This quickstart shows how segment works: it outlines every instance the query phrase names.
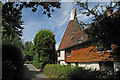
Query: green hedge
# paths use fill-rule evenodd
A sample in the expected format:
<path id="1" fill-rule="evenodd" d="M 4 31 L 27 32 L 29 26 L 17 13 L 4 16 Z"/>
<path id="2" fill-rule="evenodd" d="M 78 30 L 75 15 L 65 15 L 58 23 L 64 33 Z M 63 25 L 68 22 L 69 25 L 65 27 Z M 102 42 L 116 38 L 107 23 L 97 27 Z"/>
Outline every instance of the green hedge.
<path id="1" fill-rule="evenodd" d="M 80 67 L 72 67 L 69 65 L 64 66 L 60 65 L 49 64 L 47 65 L 46 65 L 43 71 L 43 73 L 51 79 L 60 79 L 61 80 L 66 79 L 70 79 L 69 73 L 70 74 L 75 71 L 79 69 L 82 70 L 84 69 Z"/>
<path id="2" fill-rule="evenodd" d="M 63 66 L 65 65 L 60 65 L 48 64 L 48 66 L 47 64 L 43 70 L 43 73 L 47 76 L 52 80 L 113 80 L 120 79 L 119 75 L 120 73 L 119 71 L 115 76 L 114 74 L 109 76 L 110 75 L 108 75 L 104 72 L 97 71 L 85 70 L 84 68 L 80 67 L 72 67 L 69 65 Z"/>

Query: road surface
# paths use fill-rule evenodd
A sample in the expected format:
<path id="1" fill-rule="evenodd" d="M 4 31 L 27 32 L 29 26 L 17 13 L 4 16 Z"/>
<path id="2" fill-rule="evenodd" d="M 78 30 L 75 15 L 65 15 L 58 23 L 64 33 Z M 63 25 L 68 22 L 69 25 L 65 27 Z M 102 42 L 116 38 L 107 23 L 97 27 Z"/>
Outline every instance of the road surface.
<path id="1" fill-rule="evenodd" d="M 24 68 L 22 76 L 23 74 L 22 79 L 23 80 L 27 80 L 25 79 L 30 80 L 50 80 L 38 70 L 31 64 L 24 64 Z"/>

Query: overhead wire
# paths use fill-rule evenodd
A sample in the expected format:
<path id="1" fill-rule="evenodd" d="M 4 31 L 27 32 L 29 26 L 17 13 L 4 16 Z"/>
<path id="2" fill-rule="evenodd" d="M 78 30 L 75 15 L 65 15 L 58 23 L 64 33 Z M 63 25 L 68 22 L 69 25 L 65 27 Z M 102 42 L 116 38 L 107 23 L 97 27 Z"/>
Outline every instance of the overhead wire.
<path id="1" fill-rule="evenodd" d="M 64 17 L 58 24 L 62 23 L 71 11 L 76 5 L 74 5 L 70 10 Z M 57 28 L 56 26 L 54 30 Z"/>

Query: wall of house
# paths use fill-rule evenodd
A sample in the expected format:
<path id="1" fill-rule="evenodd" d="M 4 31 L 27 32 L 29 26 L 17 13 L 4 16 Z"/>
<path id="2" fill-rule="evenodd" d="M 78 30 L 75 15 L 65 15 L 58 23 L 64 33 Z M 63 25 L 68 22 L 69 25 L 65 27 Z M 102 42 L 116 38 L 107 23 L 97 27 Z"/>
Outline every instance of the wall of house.
<path id="1" fill-rule="evenodd" d="M 60 65 L 67 65 L 67 63 L 65 61 L 65 50 L 61 50 L 60 53 L 59 57 L 58 55 L 58 60 Z"/>
<path id="2" fill-rule="evenodd" d="M 72 65 L 73 67 L 77 65 L 75 63 L 71 63 L 71 67 Z"/>
<path id="3" fill-rule="evenodd" d="M 114 62 L 114 71 L 116 71 L 120 70 L 120 62 Z"/>
<path id="4" fill-rule="evenodd" d="M 100 70 L 99 65 L 99 63 L 97 62 L 87 62 L 85 63 L 78 63 L 78 66 L 81 67 L 85 67 L 85 69 L 98 70 Z"/>
<path id="5" fill-rule="evenodd" d="M 60 61 L 60 65 L 66 65 L 68 64 L 64 61 Z"/>
<path id="6" fill-rule="evenodd" d="M 84 67 L 86 69 L 96 70 L 94 69 L 99 70 L 100 70 L 99 63 L 100 62 L 81 62 L 77 63 L 73 62 L 69 64 L 71 64 L 71 66 L 75 67 L 73 66 Z"/>
<path id="7" fill-rule="evenodd" d="M 63 49 L 61 52 L 60 50 L 60 56 L 59 54 L 58 60 L 65 60 L 65 51 Z"/>

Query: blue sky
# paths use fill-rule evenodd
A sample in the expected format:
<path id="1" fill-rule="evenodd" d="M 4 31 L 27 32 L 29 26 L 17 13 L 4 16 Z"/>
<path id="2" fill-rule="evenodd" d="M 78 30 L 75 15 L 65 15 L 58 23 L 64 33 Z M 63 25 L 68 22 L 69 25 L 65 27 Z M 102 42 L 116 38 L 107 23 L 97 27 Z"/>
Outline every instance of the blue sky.
<path id="1" fill-rule="evenodd" d="M 37 12 L 33 13 L 31 9 L 23 9 L 22 14 L 22 20 L 24 21 L 23 25 L 24 27 L 22 39 L 25 41 L 33 41 L 34 37 L 35 37 L 36 33 L 42 29 L 50 29 L 53 33 L 54 31 L 55 38 L 57 43 L 56 44 L 56 49 L 58 49 L 58 47 L 63 36 L 69 21 L 70 17 L 70 12 L 74 6 L 75 5 L 71 2 L 62 2 L 61 4 L 61 8 L 59 9 L 54 8 L 55 11 L 51 13 L 52 18 L 51 16 L 49 19 L 46 15 L 42 15 L 42 9 L 38 8 Z M 84 15 L 82 15 L 78 17 L 78 20 L 85 21 L 85 22 L 89 22 L 92 16 L 88 17 Z M 88 4 L 90 5 L 89 6 L 90 8 L 97 4 L 98 3 L 93 2 Z M 77 14 L 79 14 L 79 8 L 80 7 L 76 6 L 77 10 Z"/>

